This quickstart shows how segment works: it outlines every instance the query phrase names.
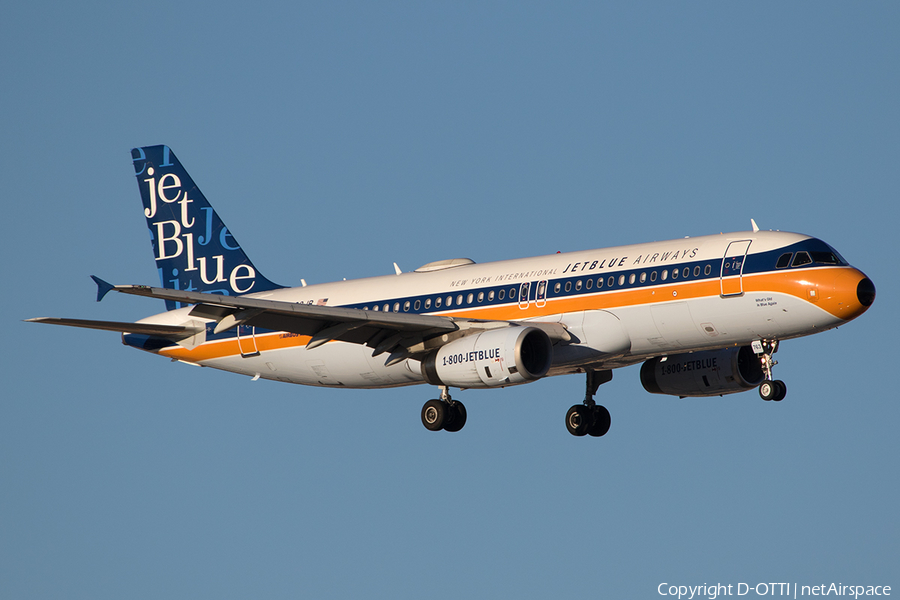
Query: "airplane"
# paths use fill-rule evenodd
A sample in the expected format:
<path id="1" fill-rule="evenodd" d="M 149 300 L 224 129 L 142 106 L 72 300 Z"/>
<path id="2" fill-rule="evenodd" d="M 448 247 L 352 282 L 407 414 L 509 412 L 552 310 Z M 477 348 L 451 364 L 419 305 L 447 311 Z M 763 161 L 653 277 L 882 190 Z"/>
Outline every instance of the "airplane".
<path id="1" fill-rule="evenodd" d="M 384 388 L 421 384 L 437 385 L 441 394 L 423 405 L 420 418 L 427 430 L 459 432 L 468 420 L 464 405 L 450 396 L 450 389 L 484 389 L 520 385 L 553 375 L 585 374 L 585 398 L 566 412 L 566 429 L 575 436 L 601 437 L 610 430 L 610 412 L 593 399 L 600 385 L 611 380 L 613 369 L 642 363 L 639 377 L 647 392 L 685 397 L 719 396 L 757 388 L 762 400 L 782 401 L 787 385 L 772 376 L 779 342 L 832 329 L 860 316 L 873 304 L 876 292 L 873 282 L 824 241 L 803 234 L 760 230 L 751 219 L 753 230 L 477 264 L 469 258 L 443 259 L 404 273 L 394 263 L 396 274 L 296 287 L 278 286 L 260 273 L 168 146 L 160 145 L 132 149 L 132 160 L 162 286 L 112 285 L 95 276 L 99 302 L 110 291 L 165 300 L 167 311 L 132 323 L 39 317 L 27 321 L 121 332 L 124 344 L 159 356 L 263 379 L 323 387 Z"/>

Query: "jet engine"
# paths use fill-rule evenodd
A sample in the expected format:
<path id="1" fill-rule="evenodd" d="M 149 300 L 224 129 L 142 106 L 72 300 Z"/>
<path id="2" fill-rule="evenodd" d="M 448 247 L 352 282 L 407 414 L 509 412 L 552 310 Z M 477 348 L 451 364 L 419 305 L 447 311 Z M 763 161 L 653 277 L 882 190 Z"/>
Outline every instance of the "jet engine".
<path id="1" fill-rule="evenodd" d="M 543 377 L 551 367 L 552 345 L 550 338 L 543 330 L 532 327 L 509 326 L 466 336 L 446 344 L 421 361 L 421 372 L 427 382 L 434 385 L 444 385 L 463 388 L 486 388 L 524 383 Z"/>
<path id="2" fill-rule="evenodd" d="M 722 395 L 744 391 L 759 386 L 765 379 L 760 361 L 749 346 L 735 348 L 680 354 L 654 358 L 647 361 L 642 365 L 640 376 L 643 387 L 650 393 L 676 395 L 682 397 L 696 397 Z"/>

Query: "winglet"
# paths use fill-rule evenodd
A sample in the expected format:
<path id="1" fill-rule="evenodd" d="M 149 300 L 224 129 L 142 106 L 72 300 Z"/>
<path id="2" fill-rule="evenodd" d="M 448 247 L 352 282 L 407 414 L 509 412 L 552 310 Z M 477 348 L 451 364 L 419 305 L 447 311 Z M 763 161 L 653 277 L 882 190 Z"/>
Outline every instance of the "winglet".
<path id="1" fill-rule="evenodd" d="M 101 302 L 107 293 L 113 290 L 115 286 L 97 277 L 92 275 L 91 277 L 98 287 L 97 296 L 97 302 Z"/>

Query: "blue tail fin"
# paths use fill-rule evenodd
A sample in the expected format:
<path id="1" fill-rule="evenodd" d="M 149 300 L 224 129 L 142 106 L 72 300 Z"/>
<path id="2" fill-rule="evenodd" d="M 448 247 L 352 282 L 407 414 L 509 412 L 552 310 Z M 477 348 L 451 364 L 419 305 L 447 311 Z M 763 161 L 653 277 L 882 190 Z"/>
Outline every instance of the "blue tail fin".
<path id="1" fill-rule="evenodd" d="M 163 288 L 234 295 L 281 288 L 259 273 L 168 146 L 159 145 L 132 149 L 133 163 L 152 240 L 154 255 Z M 166 301 L 168 310 L 176 308 L 175 303 Z"/>

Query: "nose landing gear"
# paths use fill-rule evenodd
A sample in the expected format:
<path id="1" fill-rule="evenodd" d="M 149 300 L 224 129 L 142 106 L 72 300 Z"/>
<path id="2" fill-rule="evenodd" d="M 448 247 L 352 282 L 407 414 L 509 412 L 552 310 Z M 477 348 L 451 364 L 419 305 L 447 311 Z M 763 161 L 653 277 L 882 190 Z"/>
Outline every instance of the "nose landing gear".
<path id="1" fill-rule="evenodd" d="M 780 380 L 773 380 L 772 369 L 778 363 L 771 357 L 778 349 L 778 340 L 760 340 L 752 342 L 752 348 L 754 352 L 759 358 L 762 370 L 765 376 L 765 380 L 759 385 L 759 394 L 762 399 L 766 401 L 780 401 L 785 398 L 787 390 L 786 384 Z"/>

